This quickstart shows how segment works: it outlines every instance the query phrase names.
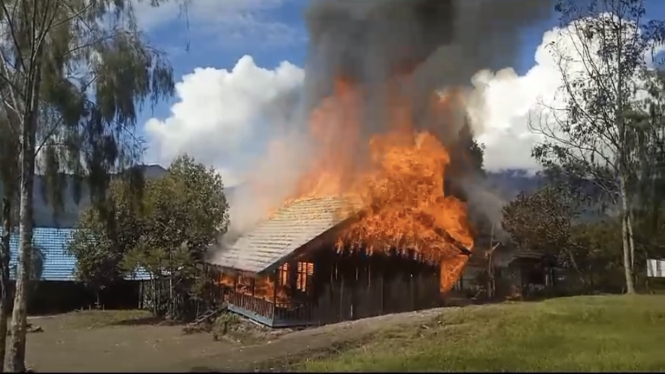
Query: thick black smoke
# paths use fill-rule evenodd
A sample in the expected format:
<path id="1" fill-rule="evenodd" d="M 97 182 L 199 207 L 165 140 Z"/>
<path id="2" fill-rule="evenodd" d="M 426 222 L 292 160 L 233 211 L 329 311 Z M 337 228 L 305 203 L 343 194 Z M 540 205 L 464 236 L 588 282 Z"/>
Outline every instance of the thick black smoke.
<path id="1" fill-rule="evenodd" d="M 325 91 L 332 75 L 343 75 L 358 81 L 369 82 L 381 81 L 397 72 L 408 73 L 436 53 L 436 81 L 454 84 L 467 84 L 470 77 L 483 68 L 496 69 L 513 65 L 525 26 L 547 19 L 551 14 L 552 2 L 548 0 L 315 0 L 305 14 L 310 38 L 308 67 L 308 84 L 319 83 L 317 90 Z"/>
<path id="2" fill-rule="evenodd" d="M 469 202 L 473 214 L 474 209 L 494 221 L 501 211 L 497 201 L 489 202 L 487 191 L 481 187 L 476 168 L 471 168 L 465 144 L 471 144 L 472 133 L 466 127 L 468 123 L 464 106 L 459 105 L 448 124 L 440 124 L 429 112 L 432 92 L 443 87 L 470 86 L 473 75 L 484 69 L 496 70 L 513 66 L 517 61 L 522 32 L 530 25 L 549 18 L 554 7 L 551 0 L 314 0 L 305 15 L 310 38 L 305 83 L 306 108 L 312 108 L 331 93 L 335 78 L 342 77 L 362 85 L 367 92 L 362 132 L 368 135 L 385 130 L 386 81 L 408 77 L 409 84 L 404 86 L 408 97 L 412 100 L 416 126 L 433 131 L 451 152 L 454 190 Z"/>
<path id="3" fill-rule="evenodd" d="M 309 37 L 307 72 L 305 85 L 310 107 L 315 106 L 321 98 L 329 95 L 334 77 L 341 76 L 376 89 L 369 97 L 375 98 L 383 92 L 383 85 L 391 76 L 413 74 L 417 83 L 413 95 L 416 104 L 428 102 L 421 95 L 430 95 L 433 89 L 448 85 L 469 85 L 471 76 L 483 69 L 496 70 L 514 65 L 519 51 L 520 34 L 525 32 L 525 26 L 547 19 L 553 9 L 551 0 L 314 0 L 306 14 Z"/>

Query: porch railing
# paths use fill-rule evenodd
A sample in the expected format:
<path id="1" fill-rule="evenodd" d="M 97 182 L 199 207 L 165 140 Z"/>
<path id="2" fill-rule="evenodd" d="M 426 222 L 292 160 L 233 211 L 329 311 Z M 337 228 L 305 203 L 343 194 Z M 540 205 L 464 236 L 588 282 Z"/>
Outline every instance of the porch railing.
<path id="1" fill-rule="evenodd" d="M 269 301 L 234 291 L 228 290 L 225 295 L 225 300 L 230 304 L 247 310 L 267 318 L 272 319 L 275 315 L 274 303 Z"/>
<path id="2" fill-rule="evenodd" d="M 295 322 L 308 323 L 312 322 L 312 306 L 306 303 L 291 304 L 287 303 L 277 303 L 275 309 L 275 320 L 280 321 Z"/>

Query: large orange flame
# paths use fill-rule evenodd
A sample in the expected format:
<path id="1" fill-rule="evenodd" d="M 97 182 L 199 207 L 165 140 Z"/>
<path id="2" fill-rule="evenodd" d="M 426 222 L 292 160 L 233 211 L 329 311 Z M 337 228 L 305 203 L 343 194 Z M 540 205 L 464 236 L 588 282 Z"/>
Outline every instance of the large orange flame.
<path id="1" fill-rule="evenodd" d="M 361 88 L 344 79 L 337 79 L 333 95 L 325 99 L 312 113 L 310 120 L 310 134 L 317 151 L 308 170 L 300 180 L 294 199 L 310 197 L 337 196 L 349 201 L 351 206 L 362 211 L 361 219 L 350 225 L 340 237 L 337 247 L 356 248 L 362 246 L 371 251 L 395 249 L 400 250 L 414 250 L 418 257 L 441 263 L 441 290 L 445 292 L 451 289 L 466 265 L 468 256 L 460 255 L 459 244 L 469 250 L 473 248 L 473 238 L 467 216 L 466 205 L 454 197 L 444 195 L 444 175 L 450 160 L 450 155 L 440 140 L 430 132 L 418 131 L 414 125 L 409 100 L 401 96 L 396 85 L 389 87 L 386 121 L 368 140 L 363 138 Z M 435 94 L 433 113 L 445 115 L 446 98 L 456 94 L 452 91 L 443 97 Z M 453 245 L 452 241 L 458 241 L 458 246 Z"/>

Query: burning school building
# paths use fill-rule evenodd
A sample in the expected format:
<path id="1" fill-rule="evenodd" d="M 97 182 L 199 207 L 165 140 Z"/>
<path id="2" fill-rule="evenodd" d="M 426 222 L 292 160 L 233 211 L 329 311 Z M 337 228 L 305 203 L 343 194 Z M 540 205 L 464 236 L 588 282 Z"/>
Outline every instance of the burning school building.
<path id="1" fill-rule="evenodd" d="M 449 287 L 450 275 L 456 273 L 456 268 L 446 269 L 447 264 L 433 261 L 412 250 L 401 251 L 394 249 L 384 252 L 372 252 L 366 248 L 339 247 L 337 243 L 342 232 L 362 218 L 358 215 L 344 217 L 339 214 L 345 209 L 343 200 L 332 197 L 302 199 L 291 202 L 274 214 L 272 218 L 261 223 L 250 233 L 242 238 L 214 264 L 222 269 L 221 281 L 229 309 L 272 327 L 330 323 L 391 313 L 435 307 L 441 304 L 441 290 Z M 457 256 L 466 257 L 470 252 L 458 243 Z M 458 262 L 452 261 L 449 266 L 456 267 Z"/>
<path id="2" fill-rule="evenodd" d="M 369 0 L 365 1 L 321 0 L 312 3 L 306 17 L 310 36 L 307 71 L 304 85 L 307 117 L 305 132 L 309 148 L 300 158 L 308 162 L 300 171 L 291 195 L 233 244 L 214 255 L 210 262 L 220 270 L 220 280 L 229 309 L 272 327 L 319 324 L 437 306 L 458 281 L 475 246 L 467 205 L 455 189 L 455 181 L 480 171 L 468 152 L 472 137 L 468 125 L 465 90 L 460 89 L 478 70 L 506 62 L 504 58 L 493 62 L 484 46 L 506 45 L 497 56 L 505 56 L 518 25 L 537 20 L 541 10 L 547 8 L 532 1 L 480 2 L 472 7 L 468 0 Z M 500 15 L 506 18 L 505 22 L 482 22 L 482 33 L 467 21 Z M 263 185 L 256 193 L 271 189 Z"/>
<path id="3" fill-rule="evenodd" d="M 328 323 L 389 313 L 421 309 L 440 305 L 443 294 L 451 289 L 459 277 L 473 248 L 473 238 L 465 203 L 453 196 L 444 194 L 444 177 L 450 158 L 448 151 L 434 135 L 414 128 L 407 106 L 395 105 L 388 117 L 392 123 L 384 134 L 374 134 L 368 142 L 366 158 L 359 164 L 360 127 L 354 115 L 362 89 L 345 80 L 339 80 L 333 95 L 327 99 L 313 112 L 310 122 L 319 153 L 300 180 L 294 196 L 216 257 L 213 262 L 222 272 L 221 280 L 229 309 L 272 327 Z M 437 109 L 444 109 L 449 99 L 437 97 Z M 335 142 L 341 134 L 345 141 Z"/>

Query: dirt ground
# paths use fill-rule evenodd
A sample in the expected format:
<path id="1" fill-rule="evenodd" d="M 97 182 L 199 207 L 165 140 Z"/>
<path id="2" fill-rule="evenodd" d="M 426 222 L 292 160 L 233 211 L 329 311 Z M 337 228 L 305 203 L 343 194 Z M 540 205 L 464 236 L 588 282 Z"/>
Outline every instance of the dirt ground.
<path id="1" fill-rule="evenodd" d="M 157 323 L 139 312 L 88 311 L 43 317 L 33 317 L 28 321 L 44 331 L 28 334 L 26 361 L 29 367 L 36 371 L 60 372 L 165 371 L 173 372 L 196 371 L 281 370 L 285 363 L 296 358 L 300 359 L 346 344 L 357 342 L 379 331 L 406 325 L 421 325 L 442 312 L 439 308 L 425 311 L 390 315 L 297 331 L 267 332 L 261 342 L 252 344 L 237 342 L 222 338 L 215 342 L 211 333 L 184 334 L 181 326 L 169 326 Z"/>

